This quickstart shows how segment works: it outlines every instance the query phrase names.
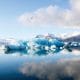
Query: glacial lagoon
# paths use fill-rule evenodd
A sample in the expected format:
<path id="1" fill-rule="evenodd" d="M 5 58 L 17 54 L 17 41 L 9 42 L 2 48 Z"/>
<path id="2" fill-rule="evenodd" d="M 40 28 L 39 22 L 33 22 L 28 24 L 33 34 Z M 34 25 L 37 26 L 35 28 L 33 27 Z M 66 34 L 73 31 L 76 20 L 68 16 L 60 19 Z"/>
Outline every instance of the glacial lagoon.
<path id="1" fill-rule="evenodd" d="M 15 52 L 16 51 L 12 52 L 6 53 L 3 51 L 1 51 L 0 54 L 0 80 L 78 80 L 80 79 L 79 75 L 80 77 L 80 58 L 79 51 L 73 54 L 73 52 L 71 52 L 65 51 L 53 54 L 46 54 L 42 55 L 42 54 L 40 55 L 28 54 L 25 52 L 17 52 L 19 51 Z M 75 54 L 78 53 L 77 55 Z"/>
<path id="2" fill-rule="evenodd" d="M 48 38 L 42 37 L 40 37 L 35 40 L 29 42 L 29 44 L 28 44 L 23 41 L 21 41 L 13 43 L 13 41 L 8 43 L 7 41 L 5 42 L 2 41 L 2 45 L 3 45 L 1 49 L 0 50 L 0 80 L 80 80 L 80 49 L 80 43 L 78 42 L 73 42 L 68 40 L 67 44 L 62 40 L 58 38 L 52 38 L 48 36 Z"/>

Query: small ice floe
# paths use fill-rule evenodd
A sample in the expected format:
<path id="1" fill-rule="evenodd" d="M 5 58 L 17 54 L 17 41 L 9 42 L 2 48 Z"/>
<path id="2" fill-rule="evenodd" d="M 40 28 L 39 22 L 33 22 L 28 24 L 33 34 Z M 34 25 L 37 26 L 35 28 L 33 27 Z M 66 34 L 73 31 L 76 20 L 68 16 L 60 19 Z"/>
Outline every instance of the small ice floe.
<path id="1" fill-rule="evenodd" d="M 48 52 L 49 48 L 48 46 L 47 46 L 45 46 L 45 50 L 47 50 Z"/>
<path id="2" fill-rule="evenodd" d="M 54 45 L 53 45 L 49 48 L 53 51 L 55 51 L 56 50 L 56 46 Z"/>

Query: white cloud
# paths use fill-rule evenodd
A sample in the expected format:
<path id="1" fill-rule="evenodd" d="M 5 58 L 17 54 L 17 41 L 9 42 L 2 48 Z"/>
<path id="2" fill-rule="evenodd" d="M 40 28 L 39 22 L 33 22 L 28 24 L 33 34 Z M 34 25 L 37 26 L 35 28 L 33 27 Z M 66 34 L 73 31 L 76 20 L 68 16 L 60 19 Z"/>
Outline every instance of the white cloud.
<path id="1" fill-rule="evenodd" d="M 66 26 L 71 27 L 69 26 L 74 27 L 79 27 L 80 25 L 80 0 L 69 0 L 70 5 L 70 9 L 63 9 L 56 5 L 55 6 L 51 5 L 47 7 L 43 8 L 41 8 L 33 12 L 29 13 L 21 14 L 23 15 L 19 16 L 19 21 L 24 24 L 27 25 L 33 25 L 31 26 L 36 25 L 53 25 L 62 26 Z"/>

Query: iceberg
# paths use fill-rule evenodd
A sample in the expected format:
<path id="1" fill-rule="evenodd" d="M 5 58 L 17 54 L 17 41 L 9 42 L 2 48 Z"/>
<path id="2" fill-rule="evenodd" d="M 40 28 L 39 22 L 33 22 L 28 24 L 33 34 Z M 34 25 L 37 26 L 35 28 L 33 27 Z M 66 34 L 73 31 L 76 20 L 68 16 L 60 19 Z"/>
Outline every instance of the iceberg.
<path id="1" fill-rule="evenodd" d="M 19 41 L 14 40 L 10 41 L 11 42 L 5 45 L 6 51 L 23 51 L 24 52 L 25 51 L 31 53 L 32 52 L 36 54 L 45 54 L 52 53 L 56 53 L 64 49 L 64 45 L 65 45 L 62 39 L 59 38 L 54 36 L 55 35 L 49 34 L 48 35 L 44 36 L 46 35 L 38 35 L 32 39 L 28 41 L 19 40 Z"/>
<path id="2" fill-rule="evenodd" d="M 55 53 L 60 51 L 64 48 L 63 45 L 64 47 L 64 42 L 59 38 L 56 37 L 49 34 L 50 35 L 45 36 L 43 35 L 39 35 L 32 39 L 33 40 L 29 42 L 29 46 L 31 49 L 32 50 L 36 53 Z"/>
<path id="3" fill-rule="evenodd" d="M 69 41 L 66 41 L 63 39 L 55 36 L 51 34 L 47 34 L 49 35 L 38 35 L 30 40 L 24 41 L 25 40 L 20 40 L 18 41 L 14 39 L 12 39 L 0 40 L 0 44 L 5 46 L 5 50 L 7 51 L 11 51 L 9 52 L 14 51 L 12 52 L 16 51 L 20 51 L 25 52 L 25 51 L 30 54 L 30 53 L 39 54 L 44 54 L 53 53 L 57 53 L 64 49 L 68 49 L 66 50 L 71 51 L 74 49 L 76 49 L 80 50 L 80 43 L 79 42 L 71 41 L 73 42 Z M 2 50 L 2 47 L 1 48 Z"/>
<path id="4" fill-rule="evenodd" d="M 5 45 L 6 51 L 11 51 L 12 50 L 17 51 L 15 50 L 19 51 L 24 50 L 28 50 L 27 41 L 20 41 L 16 42 L 16 44 L 11 44 Z"/>

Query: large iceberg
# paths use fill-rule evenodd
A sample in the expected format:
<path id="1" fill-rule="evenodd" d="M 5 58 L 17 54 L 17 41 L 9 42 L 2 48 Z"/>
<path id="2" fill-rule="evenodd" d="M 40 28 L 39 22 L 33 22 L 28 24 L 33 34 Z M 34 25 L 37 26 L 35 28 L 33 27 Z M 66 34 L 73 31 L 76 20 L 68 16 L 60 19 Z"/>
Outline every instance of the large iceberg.
<path id="1" fill-rule="evenodd" d="M 32 51 L 38 54 L 43 54 L 52 53 L 56 53 L 63 49 L 64 47 L 64 43 L 61 39 L 49 34 L 46 36 L 42 35 L 38 35 L 30 41 L 29 40 L 28 46 L 30 47 L 30 51 Z"/>

